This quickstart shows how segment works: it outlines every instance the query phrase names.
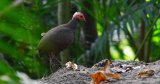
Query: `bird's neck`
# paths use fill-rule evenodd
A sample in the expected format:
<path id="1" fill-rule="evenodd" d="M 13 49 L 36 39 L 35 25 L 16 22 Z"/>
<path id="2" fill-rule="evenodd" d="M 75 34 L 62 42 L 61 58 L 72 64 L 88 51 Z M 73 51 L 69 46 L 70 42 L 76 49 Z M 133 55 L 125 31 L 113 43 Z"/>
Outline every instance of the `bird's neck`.
<path id="1" fill-rule="evenodd" d="M 72 19 L 67 23 L 69 27 L 70 28 L 74 30 L 76 30 L 76 29 L 78 22 L 76 19 Z"/>

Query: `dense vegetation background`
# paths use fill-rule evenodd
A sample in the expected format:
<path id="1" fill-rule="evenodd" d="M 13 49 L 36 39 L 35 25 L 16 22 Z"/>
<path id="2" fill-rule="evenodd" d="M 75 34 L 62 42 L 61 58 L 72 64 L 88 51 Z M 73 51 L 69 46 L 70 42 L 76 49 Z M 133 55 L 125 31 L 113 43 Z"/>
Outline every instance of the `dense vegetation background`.
<path id="1" fill-rule="evenodd" d="M 61 62 L 64 63 L 69 60 L 72 60 L 77 63 L 86 66 L 90 66 L 95 63 L 101 60 L 106 58 L 114 60 L 132 60 L 134 59 L 147 62 L 155 61 L 160 59 L 160 4 L 160 0 L 0 0 L 0 84 L 9 83 L 16 84 L 19 79 L 16 75 L 16 71 L 24 72 L 28 74 L 32 78 L 40 78 L 47 75 L 49 69 L 45 66 L 38 56 L 37 47 L 38 42 L 41 38 L 41 33 L 45 32 L 53 27 L 66 22 L 71 18 L 73 13 L 77 11 L 81 11 L 85 14 L 86 18 L 86 23 L 79 25 L 79 29 L 76 33 L 76 37 L 74 42 L 71 47 L 65 50 L 60 54 L 61 58 Z M 5 81 L 4 77 L 8 77 L 10 79 Z"/>

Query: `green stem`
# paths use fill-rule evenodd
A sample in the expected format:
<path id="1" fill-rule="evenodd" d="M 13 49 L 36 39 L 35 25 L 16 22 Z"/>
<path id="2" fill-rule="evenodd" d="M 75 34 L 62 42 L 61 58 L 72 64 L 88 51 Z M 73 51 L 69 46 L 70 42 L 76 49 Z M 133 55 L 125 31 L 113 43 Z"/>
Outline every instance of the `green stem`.
<path id="1" fill-rule="evenodd" d="M 156 23 L 159 17 L 160 17 L 160 13 L 156 19 L 155 19 L 153 23 L 150 27 L 150 29 L 145 37 L 137 51 L 136 56 L 134 59 L 135 61 L 138 56 L 144 44 L 151 33 L 154 27 L 153 27 Z"/>

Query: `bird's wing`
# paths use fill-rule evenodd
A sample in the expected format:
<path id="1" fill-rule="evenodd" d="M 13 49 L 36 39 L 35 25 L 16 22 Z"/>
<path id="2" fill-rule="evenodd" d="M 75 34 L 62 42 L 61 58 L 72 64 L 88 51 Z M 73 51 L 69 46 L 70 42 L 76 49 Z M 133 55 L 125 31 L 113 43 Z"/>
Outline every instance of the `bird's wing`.
<path id="1" fill-rule="evenodd" d="M 45 51 L 50 51 L 48 52 L 53 51 L 58 52 L 65 48 L 72 43 L 72 42 L 74 38 L 74 34 L 71 29 L 67 28 L 63 26 L 60 26 L 56 27 L 48 31 L 42 38 L 39 44 L 39 48 L 43 49 Z"/>

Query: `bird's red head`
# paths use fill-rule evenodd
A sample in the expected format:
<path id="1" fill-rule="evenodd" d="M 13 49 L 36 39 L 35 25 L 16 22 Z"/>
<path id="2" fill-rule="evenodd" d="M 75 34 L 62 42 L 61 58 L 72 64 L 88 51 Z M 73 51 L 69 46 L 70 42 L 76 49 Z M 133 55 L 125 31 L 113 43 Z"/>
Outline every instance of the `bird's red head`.
<path id="1" fill-rule="evenodd" d="M 83 13 L 79 12 L 75 12 L 72 18 L 72 19 L 76 19 L 82 21 L 86 21 L 84 16 Z"/>

